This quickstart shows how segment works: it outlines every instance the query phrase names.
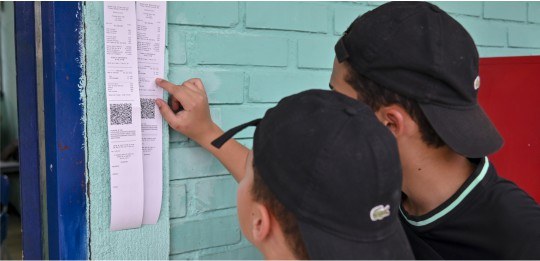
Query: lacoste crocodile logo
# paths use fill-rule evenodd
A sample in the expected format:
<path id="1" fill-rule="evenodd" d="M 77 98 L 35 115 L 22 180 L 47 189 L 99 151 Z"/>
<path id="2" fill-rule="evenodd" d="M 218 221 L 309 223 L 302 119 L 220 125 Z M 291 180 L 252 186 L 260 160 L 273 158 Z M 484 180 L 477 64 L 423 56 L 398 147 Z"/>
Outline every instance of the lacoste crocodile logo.
<path id="1" fill-rule="evenodd" d="M 372 221 L 376 221 L 381 220 L 389 216 L 390 214 L 390 206 L 388 205 L 382 206 L 384 205 L 378 205 L 371 209 L 370 213 L 370 217 Z"/>

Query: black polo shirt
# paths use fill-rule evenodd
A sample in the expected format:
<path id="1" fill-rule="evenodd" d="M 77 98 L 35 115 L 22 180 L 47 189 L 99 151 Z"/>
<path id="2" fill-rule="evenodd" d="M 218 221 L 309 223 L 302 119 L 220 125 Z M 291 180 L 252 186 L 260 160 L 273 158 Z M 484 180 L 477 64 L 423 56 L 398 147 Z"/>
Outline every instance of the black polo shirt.
<path id="1" fill-rule="evenodd" d="M 400 217 L 414 253 L 417 259 L 540 259 L 540 206 L 527 194 L 513 183 L 498 176 L 495 169 L 486 158 L 479 160 L 475 171 L 452 197 L 431 212 L 421 216 L 411 216 L 402 208 Z"/>

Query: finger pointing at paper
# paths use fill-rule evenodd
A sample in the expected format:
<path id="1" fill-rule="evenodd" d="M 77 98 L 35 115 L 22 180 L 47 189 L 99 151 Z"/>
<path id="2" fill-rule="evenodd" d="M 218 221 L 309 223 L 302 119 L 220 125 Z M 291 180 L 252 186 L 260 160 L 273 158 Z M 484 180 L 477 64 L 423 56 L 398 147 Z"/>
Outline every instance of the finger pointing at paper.
<path id="1" fill-rule="evenodd" d="M 156 103 L 163 117 L 173 129 L 185 135 L 195 141 L 201 144 L 201 138 L 212 136 L 218 136 L 222 132 L 212 120 L 210 114 L 207 95 L 203 84 L 201 80 L 196 78 L 188 80 L 180 85 L 176 85 L 163 79 L 157 78 L 155 83 L 168 92 L 172 97 L 172 109 L 163 99 L 156 99 Z M 184 109 L 175 113 L 181 106 Z"/>

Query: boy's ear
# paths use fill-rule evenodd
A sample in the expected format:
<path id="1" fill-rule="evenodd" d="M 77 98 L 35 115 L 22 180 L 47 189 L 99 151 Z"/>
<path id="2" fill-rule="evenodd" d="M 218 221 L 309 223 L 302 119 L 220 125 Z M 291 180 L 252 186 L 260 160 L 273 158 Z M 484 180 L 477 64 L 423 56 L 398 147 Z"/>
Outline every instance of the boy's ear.
<path id="1" fill-rule="evenodd" d="M 269 236 L 271 229 L 271 218 L 268 209 L 262 204 L 256 203 L 253 209 L 251 220 L 251 229 L 252 237 L 255 242 L 253 243 L 258 243 L 263 241 Z"/>
<path id="2" fill-rule="evenodd" d="M 393 133 L 396 138 L 404 134 L 405 133 L 407 124 L 406 119 L 409 119 L 410 117 L 405 110 L 401 107 L 397 105 L 392 105 L 386 106 L 380 108 L 376 113 L 377 118 Z"/>

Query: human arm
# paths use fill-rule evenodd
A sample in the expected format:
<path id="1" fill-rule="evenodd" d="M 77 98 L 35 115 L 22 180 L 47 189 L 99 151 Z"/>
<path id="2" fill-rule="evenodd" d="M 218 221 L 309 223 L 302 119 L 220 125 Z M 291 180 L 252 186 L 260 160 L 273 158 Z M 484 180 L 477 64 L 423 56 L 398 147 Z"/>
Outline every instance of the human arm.
<path id="1" fill-rule="evenodd" d="M 223 132 L 212 120 L 210 114 L 208 100 L 203 83 L 200 79 L 195 78 L 187 81 L 180 85 L 176 85 L 165 80 L 161 79 L 156 79 L 156 84 L 171 94 L 172 102 L 171 108 L 163 99 L 157 99 L 156 103 L 163 117 L 173 129 L 185 135 L 196 142 L 215 156 L 229 171 L 238 183 L 243 178 L 245 169 L 245 164 L 249 149 L 232 139 L 228 141 L 219 149 L 211 145 L 212 141 L 220 136 Z M 184 109 L 176 113 L 172 110 L 178 110 L 180 106 Z"/>

